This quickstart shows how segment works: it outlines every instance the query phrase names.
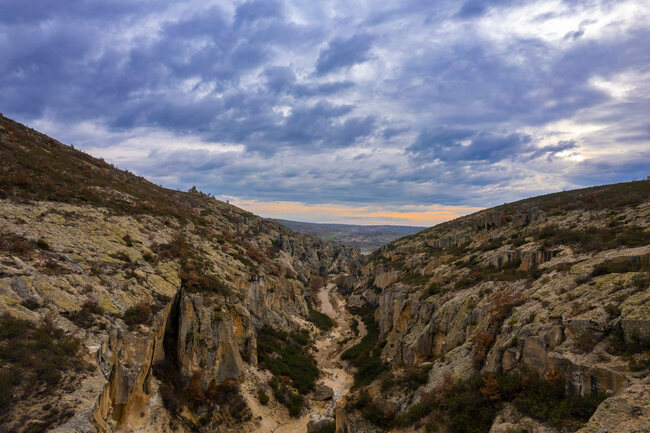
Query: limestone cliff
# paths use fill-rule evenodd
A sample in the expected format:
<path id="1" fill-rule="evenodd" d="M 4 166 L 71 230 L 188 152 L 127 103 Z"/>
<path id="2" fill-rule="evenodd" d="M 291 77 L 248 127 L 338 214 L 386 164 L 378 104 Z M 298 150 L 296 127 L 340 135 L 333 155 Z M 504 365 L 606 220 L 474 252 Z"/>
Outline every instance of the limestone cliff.
<path id="1" fill-rule="evenodd" d="M 8 381 L 8 397 L 0 402 L 2 431 L 181 431 L 186 430 L 229 431 L 231 424 L 246 425 L 245 407 L 233 408 L 231 399 L 244 369 L 257 366 L 257 332 L 264 324 L 285 331 L 295 330 L 308 314 L 309 282 L 314 276 L 351 271 L 358 258 L 356 250 L 321 241 L 314 236 L 299 235 L 276 223 L 256 216 L 194 190 L 186 193 L 164 189 L 9 120 L 0 116 L 0 264 L 0 315 L 4 325 L 29 327 L 46 336 L 52 328 L 82 344 L 77 356 L 84 359 L 84 368 L 51 367 L 61 380 L 41 385 L 41 372 L 19 367 L 20 361 L 7 355 L 0 366 Z M 184 395 L 198 402 L 196 411 L 181 403 Z M 39 389 L 28 386 L 28 378 L 33 378 Z"/>
<path id="2" fill-rule="evenodd" d="M 463 431 L 461 417 L 452 404 L 459 389 L 484 399 L 488 384 L 472 385 L 477 379 L 489 384 L 492 377 L 496 397 L 483 407 L 497 417 L 472 431 L 576 431 L 588 415 L 552 416 L 538 408 L 538 421 L 516 410 L 531 407 L 521 394 L 504 397 L 503 384 L 510 378 L 539 374 L 548 381 L 539 383 L 544 387 L 551 382 L 568 394 L 589 400 L 605 399 L 582 431 L 631 432 L 650 428 L 650 390 L 645 379 L 650 367 L 650 182 L 642 181 L 549 195 L 502 206 L 445 223 L 397 241 L 375 252 L 356 274 L 357 282 L 348 302 L 350 307 L 371 307 L 380 333 L 375 351 L 386 368 L 367 389 L 370 397 L 359 394 L 351 399 L 346 416 L 349 432 L 382 430 L 403 427 L 419 431 Z M 614 406 L 620 409 L 615 422 L 608 421 Z M 424 379 L 414 373 L 418 369 L 427 372 Z M 412 384 L 410 392 L 403 384 Z"/>

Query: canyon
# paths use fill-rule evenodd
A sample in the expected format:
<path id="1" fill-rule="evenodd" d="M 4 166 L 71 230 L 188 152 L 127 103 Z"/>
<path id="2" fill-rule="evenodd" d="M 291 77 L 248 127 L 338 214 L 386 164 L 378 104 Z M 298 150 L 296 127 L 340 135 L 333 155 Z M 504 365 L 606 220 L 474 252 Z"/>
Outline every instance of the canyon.
<path id="1" fill-rule="evenodd" d="M 261 218 L 192 188 L 187 192 L 165 189 L 6 118 L 0 117 L 0 364 L 0 384 L 6 391 L 0 402 L 0 430 L 10 432 L 324 432 L 351 433 L 396 431 L 413 432 L 641 432 L 650 430 L 650 181 L 630 182 L 540 196 L 477 212 L 395 240 L 363 258 L 357 249 L 295 232 L 275 221 Z"/>

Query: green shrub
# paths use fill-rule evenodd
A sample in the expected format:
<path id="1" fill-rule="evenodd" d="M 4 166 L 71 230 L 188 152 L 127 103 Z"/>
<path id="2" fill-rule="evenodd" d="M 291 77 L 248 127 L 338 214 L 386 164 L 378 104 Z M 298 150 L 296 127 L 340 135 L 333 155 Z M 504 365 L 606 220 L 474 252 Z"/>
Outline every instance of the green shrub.
<path id="1" fill-rule="evenodd" d="M 81 327 L 85 328 L 89 328 L 95 324 L 95 315 L 101 315 L 104 313 L 103 309 L 96 301 L 88 300 L 83 304 L 81 309 L 73 313 L 69 314 L 69 319 L 74 323 Z"/>
<path id="2" fill-rule="evenodd" d="M 358 336 L 359 334 L 359 327 L 358 329 L 359 324 L 358 320 L 355 318 L 353 318 L 352 321 L 351 325 L 351 329 L 355 336 Z"/>
<path id="3" fill-rule="evenodd" d="M 604 262 L 599 264 L 595 266 L 591 276 L 598 276 L 607 274 L 616 273 L 639 272 L 648 268 L 641 261 L 625 260 L 627 261 L 608 262 Z"/>
<path id="4" fill-rule="evenodd" d="M 304 349 L 309 340 L 304 333 L 297 333 L 289 334 L 266 325 L 259 331 L 258 346 L 258 358 L 261 365 L 265 366 L 277 377 L 284 376 L 290 378 L 292 384 L 302 395 L 314 390 L 315 382 L 319 375 L 319 371 L 315 361 Z"/>
<path id="5" fill-rule="evenodd" d="M 313 308 L 310 301 L 307 302 L 308 310 L 309 314 L 307 320 L 315 324 L 318 328 L 324 331 L 328 331 L 334 326 L 334 322 L 328 315 L 321 312 Z"/>
<path id="6" fill-rule="evenodd" d="M 43 239 L 38 239 L 36 243 L 37 247 L 43 250 L 50 250 L 51 248 L 48 242 Z"/>
<path id="7" fill-rule="evenodd" d="M 11 410 L 11 403 L 16 389 L 21 391 L 17 393 L 23 398 L 27 398 L 35 391 L 49 393 L 59 384 L 65 372 L 81 371 L 86 367 L 81 352 L 82 345 L 78 339 L 65 335 L 63 330 L 45 324 L 37 326 L 30 322 L 5 315 L 0 318 L 0 383 L 0 396 L 0 419 Z"/>
<path id="8" fill-rule="evenodd" d="M 599 393 L 583 396 L 567 391 L 562 381 L 545 380 L 536 373 L 527 371 L 523 373 L 475 374 L 467 379 L 451 383 L 435 393 L 424 394 L 418 403 L 412 405 L 405 411 L 394 419 L 392 426 L 403 428 L 414 424 L 435 410 L 443 411 L 448 419 L 448 431 L 456 433 L 470 432 L 475 433 L 485 433 L 489 432 L 497 412 L 503 402 L 513 402 L 522 413 L 561 428 L 577 429 L 583 423 L 589 419 L 598 405 L 607 396 Z M 363 406 L 370 403 L 362 401 Z"/>
<path id="9" fill-rule="evenodd" d="M 269 383 L 273 392 L 275 399 L 282 404 L 287 407 L 290 416 L 296 418 L 300 415 L 304 402 L 304 397 L 299 393 L 292 390 L 287 383 L 282 382 L 278 377 L 273 377 Z"/>
<path id="10" fill-rule="evenodd" d="M 399 281 L 407 285 L 420 287 L 426 284 L 431 277 L 430 275 L 426 274 L 421 274 L 418 272 L 406 272 L 400 279 Z"/>
<path id="11" fill-rule="evenodd" d="M 640 290 L 647 289 L 650 287 L 650 273 L 648 272 L 644 272 L 633 276 L 632 281 L 632 283 L 635 288 Z"/>
<path id="12" fill-rule="evenodd" d="M 341 355 L 341 359 L 350 361 L 358 370 L 354 375 L 355 382 L 354 386 L 357 387 L 366 385 L 370 383 L 388 368 L 381 362 L 380 353 L 383 346 L 379 341 L 379 329 L 373 317 L 374 309 L 368 307 L 363 309 L 353 309 L 353 313 L 359 315 L 366 325 L 367 333 L 358 344 L 349 348 Z"/>
<path id="13" fill-rule="evenodd" d="M 270 399 L 268 395 L 265 392 L 261 391 L 260 391 L 258 395 L 258 399 L 259 401 L 262 405 L 266 405 L 269 401 Z"/>
<path id="14" fill-rule="evenodd" d="M 535 235 L 538 240 L 542 240 L 544 245 L 549 246 L 562 245 L 571 245 L 584 252 L 602 250 L 615 248 L 623 246 L 633 247 L 646 245 L 650 244 L 650 233 L 646 232 L 642 227 L 623 227 L 605 228 L 589 227 L 585 229 L 579 230 L 561 228 L 556 225 L 550 224 L 539 230 Z"/>

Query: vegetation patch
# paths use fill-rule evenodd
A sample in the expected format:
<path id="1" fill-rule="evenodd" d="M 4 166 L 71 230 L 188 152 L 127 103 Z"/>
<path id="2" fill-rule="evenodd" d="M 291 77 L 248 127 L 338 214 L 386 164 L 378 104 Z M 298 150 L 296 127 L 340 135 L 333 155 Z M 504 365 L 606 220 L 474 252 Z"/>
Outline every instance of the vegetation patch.
<path id="1" fill-rule="evenodd" d="M 397 388 L 401 390 L 407 389 L 408 390 L 413 391 L 428 382 L 429 374 L 432 364 L 429 363 L 426 367 L 421 365 L 417 366 L 411 366 L 404 368 L 401 372 L 396 372 L 391 370 L 384 374 L 381 384 L 381 388 L 384 392 L 389 390 L 392 388 Z"/>
<path id="2" fill-rule="evenodd" d="M 79 326 L 83 328 L 89 328 L 96 324 L 96 317 L 105 314 L 103 309 L 96 301 L 88 300 L 83 304 L 81 309 L 70 314 L 69 314 L 68 318 L 74 323 Z"/>
<path id="3" fill-rule="evenodd" d="M 400 414 L 395 416 L 371 400 L 367 392 L 363 392 L 349 404 L 348 409 L 357 409 L 368 421 L 385 428 L 404 428 L 415 424 L 435 411 L 443 416 L 449 433 L 488 433 L 496 415 L 504 403 L 511 402 L 524 414 L 563 429 L 576 429 L 589 419 L 606 394 L 595 394 L 583 396 L 568 390 L 555 374 L 542 377 L 530 370 L 523 373 L 476 374 L 465 380 L 454 382 L 451 376 L 445 377 L 445 384 L 434 393 L 424 394 L 419 401 Z"/>
<path id="4" fill-rule="evenodd" d="M 181 374 L 175 364 L 167 359 L 154 365 L 154 375 L 161 381 L 160 392 L 165 408 L 190 427 L 191 431 L 202 432 L 208 432 L 215 431 L 216 426 L 233 421 L 237 423 L 250 420 L 251 414 L 246 402 L 240 391 L 239 386 L 234 380 L 226 379 L 220 384 L 212 380 L 206 388 L 202 388 L 202 375 L 201 371 L 195 371 L 191 377 L 186 377 Z M 185 407 L 196 414 L 205 413 L 196 420 L 181 416 Z"/>
<path id="5" fill-rule="evenodd" d="M 321 312 L 313 308 L 311 303 L 308 299 L 307 303 L 309 314 L 307 320 L 311 322 L 318 328 L 324 331 L 328 331 L 334 326 L 334 322 L 328 315 Z"/>
<path id="6" fill-rule="evenodd" d="M 571 245 L 583 252 L 596 251 L 621 247 L 636 247 L 650 244 L 650 232 L 645 231 L 643 227 L 633 226 L 609 227 L 605 228 L 593 227 L 578 230 L 566 228 L 561 228 L 555 224 L 549 224 L 534 234 L 536 240 L 542 241 L 542 245 L 547 247 L 559 245 Z"/>
<path id="7" fill-rule="evenodd" d="M 150 325 L 152 318 L 152 311 L 150 305 L 143 302 L 129 308 L 124 312 L 123 317 L 124 322 L 131 328 L 133 328 L 140 324 Z"/>
<path id="8" fill-rule="evenodd" d="M 288 333 L 266 325 L 259 331 L 258 344 L 258 358 L 260 368 L 268 368 L 275 376 L 270 383 L 275 399 L 289 408 L 289 415 L 296 417 L 300 414 L 304 401 L 303 395 L 313 390 L 317 379 L 319 375 L 319 371 L 315 361 L 306 351 L 310 341 L 307 331 Z"/>
<path id="9" fill-rule="evenodd" d="M 597 276 L 614 273 L 621 273 L 634 272 L 649 271 L 650 269 L 647 263 L 644 263 L 640 260 L 624 260 L 626 261 L 604 262 L 596 265 L 592 273 L 593 276 Z"/>
<path id="10" fill-rule="evenodd" d="M 381 360 L 380 355 L 384 342 L 379 342 L 379 329 L 377 324 L 374 319 L 374 309 L 370 307 L 366 307 L 361 309 L 351 309 L 352 313 L 360 316 L 366 325 L 367 333 L 358 344 L 349 348 L 341 355 L 341 359 L 350 361 L 358 370 L 354 375 L 354 386 L 357 387 L 368 385 L 384 371 L 388 368 Z"/>
<path id="11" fill-rule="evenodd" d="M 269 383 L 273 393 L 273 395 L 277 401 L 287 407 L 290 416 L 296 418 L 300 416 L 304 403 L 304 397 L 300 393 L 295 391 L 290 385 L 289 379 L 285 376 L 281 378 L 273 377 Z"/>
<path id="12" fill-rule="evenodd" d="M 0 389 L 0 423 L 10 413 L 12 405 L 17 399 L 28 399 L 32 394 L 39 393 L 49 394 L 62 384 L 65 373 L 82 372 L 86 367 L 81 350 L 82 346 L 80 340 L 66 335 L 62 329 L 55 328 L 48 320 L 37 326 L 31 322 L 5 315 L 0 318 Z"/>
<path id="13" fill-rule="evenodd" d="M 174 259 L 179 260 L 181 267 L 178 275 L 181 281 L 182 287 L 190 292 L 214 292 L 223 294 L 225 289 L 222 283 L 213 273 L 211 264 L 197 252 L 195 248 L 188 244 L 186 237 L 182 232 L 177 232 L 168 244 L 152 245 L 152 250 L 157 254 L 159 258 Z"/>

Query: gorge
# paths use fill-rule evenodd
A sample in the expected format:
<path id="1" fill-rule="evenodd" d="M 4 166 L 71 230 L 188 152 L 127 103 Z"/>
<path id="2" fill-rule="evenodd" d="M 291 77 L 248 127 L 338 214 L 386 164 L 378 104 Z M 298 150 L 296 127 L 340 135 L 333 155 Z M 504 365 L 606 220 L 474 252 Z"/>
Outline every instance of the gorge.
<path id="1" fill-rule="evenodd" d="M 641 432 L 650 430 L 650 183 L 639 181 L 550 194 L 503 205 L 443 223 L 396 240 L 363 258 L 357 249 L 295 232 L 275 221 L 262 218 L 193 189 L 186 193 L 162 188 L 13 121 L 0 116 L 0 348 L 0 430 L 10 432 L 331 432 L 344 433 L 383 432 Z"/>

